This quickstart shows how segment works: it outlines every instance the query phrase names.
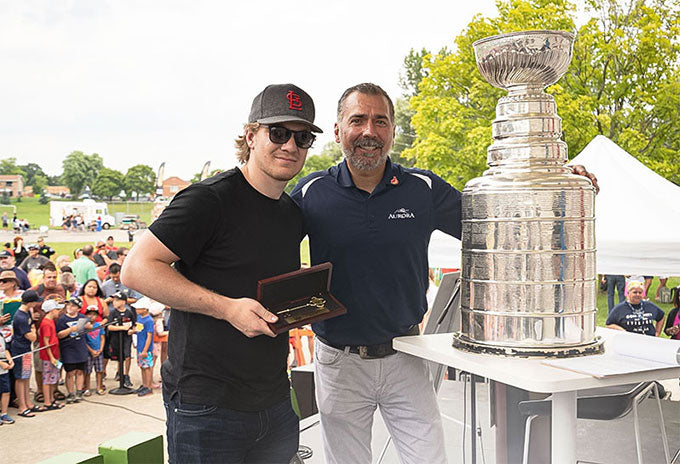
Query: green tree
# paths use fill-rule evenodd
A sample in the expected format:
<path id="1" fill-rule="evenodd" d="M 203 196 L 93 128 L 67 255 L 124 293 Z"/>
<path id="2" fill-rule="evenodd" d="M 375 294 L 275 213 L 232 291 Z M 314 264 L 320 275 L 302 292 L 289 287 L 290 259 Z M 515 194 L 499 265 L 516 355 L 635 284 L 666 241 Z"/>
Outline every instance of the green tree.
<path id="1" fill-rule="evenodd" d="M 24 175 L 23 170 L 16 163 L 16 157 L 8 157 L 0 160 L 0 175 Z"/>
<path id="2" fill-rule="evenodd" d="M 25 185 L 34 186 L 36 177 L 43 177 L 46 181 L 47 176 L 40 166 L 35 163 L 27 163 L 29 164 L 19 166 L 23 173 L 24 177 L 24 181 Z M 35 187 L 34 190 L 35 193 Z"/>
<path id="3" fill-rule="evenodd" d="M 399 78 L 399 82 L 403 92 L 402 96 L 396 99 L 395 103 L 395 125 L 396 127 L 394 143 L 390 155 L 391 160 L 400 164 L 407 166 L 413 166 L 415 163 L 415 158 L 404 156 L 403 151 L 411 147 L 416 137 L 415 131 L 411 123 L 411 119 L 415 112 L 409 105 L 409 99 L 418 94 L 418 87 L 423 78 L 427 75 L 427 71 L 423 66 L 423 58 L 430 53 L 424 48 L 418 51 L 411 49 L 409 53 L 404 59 L 403 68 Z M 442 49 L 441 54 L 447 53 L 446 49 Z"/>
<path id="4" fill-rule="evenodd" d="M 137 200 L 140 194 L 149 194 L 155 191 L 156 176 L 153 170 L 149 165 L 139 164 L 128 169 L 124 177 L 123 183 L 124 189 L 128 198 L 131 198 L 134 191 Z"/>
<path id="5" fill-rule="evenodd" d="M 69 188 L 74 197 L 78 195 L 86 185 L 92 186 L 100 171 L 103 167 L 103 160 L 98 154 L 94 153 L 90 155 L 86 155 L 80 151 L 74 151 L 66 157 L 62 163 L 63 171 L 61 178 L 62 182 Z"/>
<path id="6" fill-rule="evenodd" d="M 38 195 L 42 195 L 44 191 L 46 186 L 48 185 L 48 181 L 47 176 L 38 174 L 33 177 L 32 184 L 33 188 L 33 192 Z"/>
<path id="7" fill-rule="evenodd" d="M 341 161 L 343 159 L 343 155 L 339 145 L 335 142 L 331 141 L 326 143 L 322 149 L 321 154 L 313 154 L 307 156 L 303 169 L 292 179 L 288 183 L 285 189 L 286 193 L 290 193 L 300 179 L 314 172 L 318 171 L 325 170 Z"/>
<path id="8" fill-rule="evenodd" d="M 680 136 L 676 119 L 680 101 L 678 36 L 680 24 L 678 0 L 632 0 L 626 4 L 613 0 L 589 0 L 589 13 L 594 17 L 578 30 L 572 63 L 564 78 L 546 90 L 555 96 L 559 114 L 563 120 L 564 137 L 572 155 L 577 155 L 596 134 L 604 134 L 659 173 L 676 182 L 680 173 L 671 153 L 678 153 Z M 417 165 L 433 170 L 460 189 L 467 180 L 480 175 L 486 168 L 486 149 L 492 142 L 491 127 L 497 101 L 505 92 L 488 84 L 477 71 L 472 45 L 474 41 L 494 34 L 533 29 L 574 30 L 574 5 L 566 0 L 498 0 L 499 17 L 490 19 L 477 15 L 455 41 L 455 52 L 424 56 L 423 63 L 425 74 L 418 88 L 420 92 L 409 101 L 415 113 L 411 120 L 417 136 L 415 142 L 403 155 L 417 157 Z"/>
<path id="9" fill-rule="evenodd" d="M 106 197 L 110 199 L 112 197 L 119 194 L 124 185 L 124 176 L 121 172 L 107 168 L 101 168 L 96 178 L 92 187 L 92 193 L 98 197 Z"/>

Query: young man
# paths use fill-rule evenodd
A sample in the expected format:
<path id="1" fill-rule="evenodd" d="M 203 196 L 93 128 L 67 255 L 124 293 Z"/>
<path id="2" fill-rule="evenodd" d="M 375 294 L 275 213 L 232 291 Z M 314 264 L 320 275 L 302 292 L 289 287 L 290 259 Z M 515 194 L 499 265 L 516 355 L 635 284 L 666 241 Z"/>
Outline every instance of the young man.
<path id="1" fill-rule="evenodd" d="M 55 322 L 59 316 L 59 310 L 65 306 L 59 303 L 54 299 L 44 300 L 41 307 L 45 314 L 40 324 L 39 332 L 40 348 L 40 357 L 42 364 L 42 385 L 44 406 L 40 408 L 40 412 L 44 411 L 61 409 L 63 405 L 56 402 L 54 395 L 60 376 L 60 372 L 61 366 L 59 340 L 57 334 Z"/>
<path id="2" fill-rule="evenodd" d="M 138 364 L 141 370 L 143 385 L 137 391 L 138 396 L 145 396 L 153 394 L 152 387 L 153 354 L 153 342 L 154 324 L 153 320 L 149 314 L 149 309 L 151 301 L 148 297 L 144 297 L 132 305 L 135 309 L 137 314 L 137 322 L 135 331 L 137 334 L 137 346 Z"/>
<path id="3" fill-rule="evenodd" d="M 442 424 L 435 393 L 424 361 L 392 350 L 392 338 L 418 332 L 418 326 L 427 310 L 428 267 L 427 250 L 431 234 L 436 228 L 459 239 L 461 232 L 461 194 L 431 171 L 405 167 L 392 163 L 388 157 L 395 135 L 394 105 L 385 91 L 375 84 L 365 83 L 346 89 L 338 103 L 335 139 L 340 145 L 346 160 L 328 170 L 314 173 L 301 180 L 290 194 L 303 211 L 313 264 L 329 261 L 333 263 L 332 292 L 348 309 L 348 314 L 315 324 L 315 383 L 326 461 L 330 463 L 371 463 L 371 426 L 375 409 L 379 407 L 402 463 L 446 463 Z"/>
<path id="4" fill-rule="evenodd" d="M 154 299 L 172 307 L 168 358 L 162 367 L 163 393 L 166 405 L 168 445 L 170 462 L 259 462 L 288 463 L 298 450 L 299 422 L 291 407 L 286 365 L 289 338 L 285 332 L 276 337 L 267 324 L 277 319 L 255 300 L 258 280 L 299 269 L 299 243 L 302 237 L 302 216 L 284 189 L 287 182 L 299 172 L 319 128 L 314 125 L 314 106 L 311 97 L 296 85 L 269 85 L 254 99 L 243 136 L 237 139 L 237 155 L 243 166 L 194 184 L 178 193 L 162 214 L 137 241 L 123 267 L 123 283 Z M 224 426 L 238 422 L 241 426 Z"/>
<path id="5" fill-rule="evenodd" d="M 109 313 L 109 320 L 111 323 L 108 328 L 110 333 L 109 354 L 109 359 L 124 363 L 124 385 L 127 387 L 132 387 L 129 375 L 131 360 L 131 354 L 132 334 L 133 328 L 136 323 L 136 314 L 127 307 L 127 295 L 121 292 L 116 292 L 111 296 L 113 304 L 114 310 Z M 122 345 L 123 359 L 119 359 Z"/>
<path id="6" fill-rule="evenodd" d="M 18 415 L 26 418 L 35 417 L 33 413 L 39 410 L 31 401 L 29 393 L 29 385 L 32 369 L 33 358 L 31 352 L 31 344 L 37 340 L 37 330 L 33 322 L 31 314 L 33 307 L 41 304 L 42 300 L 35 291 L 27 290 L 21 296 L 22 303 L 15 315 L 13 321 L 13 336 L 11 348 L 14 356 L 23 355 L 15 361 L 14 371 L 15 385 L 19 412 Z"/>

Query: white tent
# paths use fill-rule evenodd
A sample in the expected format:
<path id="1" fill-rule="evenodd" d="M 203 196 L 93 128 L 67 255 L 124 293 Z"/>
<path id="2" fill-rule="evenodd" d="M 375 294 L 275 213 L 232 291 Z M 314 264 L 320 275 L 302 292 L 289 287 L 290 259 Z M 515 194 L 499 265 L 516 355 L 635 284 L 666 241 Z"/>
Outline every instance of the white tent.
<path id="1" fill-rule="evenodd" d="M 680 275 L 680 188 L 649 169 L 606 137 L 597 135 L 570 164 L 581 164 L 596 175 L 601 190 L 596 199 L 596 223 L 597 269 L 600 274 Z M 437 231 L 432 236 L 429 251 L 430 267 L 460 268 L 460 241 Z"/>

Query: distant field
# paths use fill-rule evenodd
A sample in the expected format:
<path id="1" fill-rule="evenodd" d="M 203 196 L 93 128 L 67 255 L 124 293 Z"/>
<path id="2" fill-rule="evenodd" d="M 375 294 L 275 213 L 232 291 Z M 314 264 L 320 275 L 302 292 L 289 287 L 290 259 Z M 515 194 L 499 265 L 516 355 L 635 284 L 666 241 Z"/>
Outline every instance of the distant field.
<path id="1" fill-rule="evenodd" d="M 38 198 L 24 197 L 21 202 L 11 201 L 10 205 L 16 206 L 17 212 L 17 217 L 25 219 L 33 226 L 49 225 L 49 212 L 50 208 L 49 204 L 42 205 L 38 202 Z M 135 214 L 139 215 L 141 220 L 149 224 L 151 217 L 151 211 L 153 207 L 153 202 L 143 202 L 139 203 L 133 202 L 107 202 L 110 215 L 115 216 L 116 211 L 126 214 Z M 5 205 L 0 205 L 0 216 L 4 210 L 12 218 L 12 208 Z"/>

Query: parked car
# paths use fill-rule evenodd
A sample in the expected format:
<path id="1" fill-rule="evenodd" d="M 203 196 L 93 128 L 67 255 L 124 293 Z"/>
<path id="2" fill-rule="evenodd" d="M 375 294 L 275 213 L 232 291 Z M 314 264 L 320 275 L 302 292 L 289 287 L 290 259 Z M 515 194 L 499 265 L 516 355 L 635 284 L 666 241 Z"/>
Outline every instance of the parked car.
<path id="1" fill-rule="evenodd" d="M 140 220 L 139 215 L 130 214 L 128 215 L 124 215 L 120 222 L 120 229 L 125 230 L 131 229 L 133 230 L 142 229 L 147 227 L 146 223 Z"/>

